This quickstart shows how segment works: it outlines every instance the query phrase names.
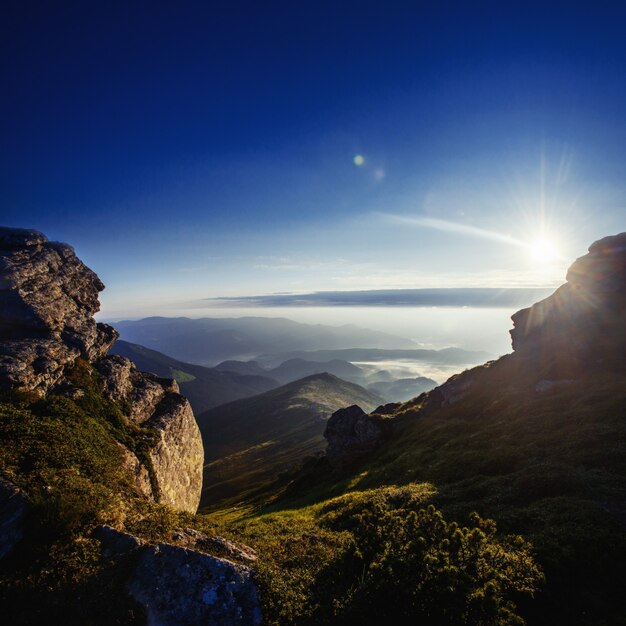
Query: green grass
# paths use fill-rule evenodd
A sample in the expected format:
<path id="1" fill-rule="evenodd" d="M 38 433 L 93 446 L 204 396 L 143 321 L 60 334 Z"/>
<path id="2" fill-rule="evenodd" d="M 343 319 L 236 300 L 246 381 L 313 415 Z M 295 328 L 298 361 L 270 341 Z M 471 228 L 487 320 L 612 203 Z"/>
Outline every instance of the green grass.
<path id="1" fill-rule="evenodd" d="M 523 613 L 532 623 L 621 624 L 621 564 L 626 557 L 625 509 L 626 493 L 626 388 L 622 372 L 604 371 L 585 376 L 575 384 L 536 394 L 533 385 L 509 359 L 479 372 L 471 391 L 461 402 L 428 414 L 420 412 L 421 400 L 401 405 L 396 412 L 396 433 L 377 453 L 343 476 L 332 472 L 323 459 L 310 462 L 297 474 L 278 500 L 268 500 L 267 512 L 311 506 L 352 491 L 427 482 L 437 487 L 432 501 L 448 517 L 467 523 L 472 510 L 497 521 L 502 532 L 522 535 L 533 543 L 546 574 L 546 590 L 532 603 L 523 603 Z"/>
<path id="2" fill-rule="evenodd" d="M 430 502 L 436 492 L 431 484 L 424 483 L 354 492 L 315 505 L 241 519 L 230 526 L 230 530 L 257 549 L 261 557 L 258 567 L 258 580 L 263 593 L 265 617 L 268 624 L 428 623 L 433 624 L 523 624 L 517 613 L 516 600 L 533 596 L 542 585 L 543 577 L 533 558 L 531 547 L 519 537 L 497 537 L 495 523 L 474 516 L 467 527 L 448 522 Z"/>

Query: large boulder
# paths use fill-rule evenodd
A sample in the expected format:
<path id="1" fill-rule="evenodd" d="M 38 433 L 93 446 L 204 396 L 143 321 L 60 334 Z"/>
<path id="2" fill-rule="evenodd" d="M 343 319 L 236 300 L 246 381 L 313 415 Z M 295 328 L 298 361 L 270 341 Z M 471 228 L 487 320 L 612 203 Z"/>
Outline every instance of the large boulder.
<path id="1" fill-rule="evenodd" d="M 118 335 L 110 326 L 96 323 L 93 316 L 99 309 L 98 293 L 105 288 L 97 275 L 79 260 L 70 246 L 48 241 L 44 235 L 36 231 L 1 227 L 0 232 L 0 383 L 7 387 L 46 392 L 62 377 L 64 369 L 82 355 L 90 361 L 106 354 Z"/>
<path id="2" fill-rule="evenodd" d="M 147 623 L 156 626 L 177 626 L 183 624 L 190 626 L 209 624 L 224 626 L 257 626 L 263 623 L 257 588 L 252 578 L 252 571 L 249 567 L 193 549 L 166 543 L 151 545 L 134 536 L 106 526 L 95 529 L 93 536 L 101 542 L 103 557 L 126 570 L 126 590 L 145 610 Z M 204 547 L 210 539 L 197 531 L 186 530 L 173 533 L 181 538 Z"/>
<path id="3" fill-rule="evenodd" d="M 373 450 L 382 442 L 385 433 L 382 419 L 378 414 L 367 415 L 357 404 L 338 410 L 330 417 L 326 425 L 324 436 L 328 443 L 326 453 L 328 461 L 333 468 L 341 470 L 353 464 Z"/>
<path id="4" fill-rule="evenodd" d="M 153 415 L 145 426 L 154 430 L 158 435 L 157 444 L 148 451 L 157 483 L 158 500 L 175 508 L 193 513 L 197 511 L 201 497 L 204 459 L 204 451 L 201 435 L 189 403 L 185 397 L 175 393 L 168 393 L 158 405 Z"/>
<path id="5" fill-rule="evenodd" d="M 127 587 L 130 594 L 146 611 L 148 623 L 161 626 L 216 624 L 223 626 L 258 626 L 263 621 L 256 587 L 252 579 L 250 568 L 227 560 L 169 544 L 161 543 L 141 550 L 136 566 Z"/>
<path id="6" fill-rule="evenodd" d="M 554 294 L 530 307 L 515 313 L 512 318 L 515 327 L 511 330 L 512 346 L 516 354 L 547 359 L 557 356 L 562 362 L 581 363 L 585 362 L 614 364 L 620 361 L 626 353 L 626 337 L 623 321 L 626 310 L 626 232 L 617 235 L 604 238 L 591 245 L 588 254 L 576 260 L 569 269 L 566 282 Z"/>

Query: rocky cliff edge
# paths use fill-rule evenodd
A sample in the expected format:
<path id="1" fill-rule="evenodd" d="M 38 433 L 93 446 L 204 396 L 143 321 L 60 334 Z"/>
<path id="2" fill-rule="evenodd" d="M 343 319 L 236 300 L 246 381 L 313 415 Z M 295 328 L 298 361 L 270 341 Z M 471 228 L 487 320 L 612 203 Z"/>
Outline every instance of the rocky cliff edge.
<path id="1" fill-rule="evenodd" d="M 149 498 L 183 511 L 196 512 L 200 500 L 202 481 L 203 449 L 201 437 L 190 404 L 179 392 L 177 382 L 139 372 L 130 360 L 117 356 L 105 356 L 119 335 L 111 326 L 95 322 L 94 315 L 99 309 L 98 293 L 105 287 L 96 274 L 79 260 L 71 246 L 49 241 L 41 232 L 0 227 L 0 389 L 45 395 L 78 393 L 65 376 L 80 359 L 89 363 L 93 376 L 97 377 L 103 395 L 123 407 L 127 419 L 151 430 L 154 436 L 145 461 L 141 462 L 136 455 L 120 443 L 127 468 L 134 478 L 137 490 Z"/>

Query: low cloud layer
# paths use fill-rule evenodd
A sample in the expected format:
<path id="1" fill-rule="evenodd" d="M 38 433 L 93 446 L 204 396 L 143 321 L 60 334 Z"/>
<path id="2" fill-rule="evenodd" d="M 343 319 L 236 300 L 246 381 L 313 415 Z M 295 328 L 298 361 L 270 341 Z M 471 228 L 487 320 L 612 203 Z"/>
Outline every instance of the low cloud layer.
<path id="1" fill-rule="evenodd" d="M 399 306 L 426 307 L 524 307 L 544 298 L 554 291 L 550 288 L 437 288 L 435 289 L 410 289 L 347 291 L 323 291 L 301 294 L 285 293 L 255 296 L 224 297 L 206 300 L 208 306 L 278 307 L 319 306 Z"/>

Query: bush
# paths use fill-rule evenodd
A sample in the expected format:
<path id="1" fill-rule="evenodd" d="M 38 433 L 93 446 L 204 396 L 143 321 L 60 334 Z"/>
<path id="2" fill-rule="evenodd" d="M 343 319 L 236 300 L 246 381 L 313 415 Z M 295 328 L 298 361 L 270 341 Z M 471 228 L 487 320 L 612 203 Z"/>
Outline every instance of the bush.
<path id="1" fill-rule="evenodd" d="M 323 624 L 422 623 L 432 625 L 473 624 L 482 626 L 524 623 L 517 608 L 518 600 L 532 597 L 542 584 L 543 574 L 533 558 L 530 545 L 518 536 L 498 537 L 495 522 L 472 515 L 468 527 L 446 521 L 441 512 L 427 502 L 435 492 L 430 484 L 410 484 L 402 487 L 386 487 L 348 494 L 319 505 L 296 511 L 272 514 L 242 523 L 243 535 L 260 550 L 259 576 L 264 593 L 264 614 L 268 624 Z"/>

